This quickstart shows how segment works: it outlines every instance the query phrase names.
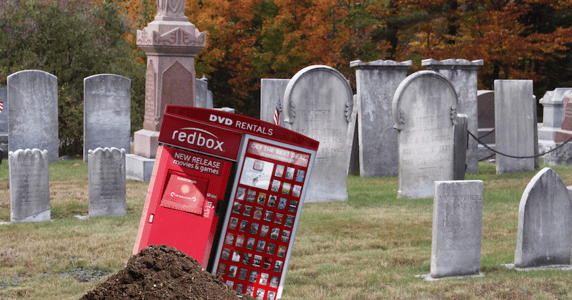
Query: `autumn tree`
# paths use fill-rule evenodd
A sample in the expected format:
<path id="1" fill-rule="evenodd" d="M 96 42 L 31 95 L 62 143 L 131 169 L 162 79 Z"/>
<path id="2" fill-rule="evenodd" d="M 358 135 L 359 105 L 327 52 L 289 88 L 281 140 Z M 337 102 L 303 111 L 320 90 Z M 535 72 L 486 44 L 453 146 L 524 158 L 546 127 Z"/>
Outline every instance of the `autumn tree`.
<path id="1" fill-rule="evenodd" d="M 133 78 L 144 74 L 144 70 L 135 65 L 126 43 L 122 36 L 125 32 L 124 23 L 115 6 L 108 2 L 94 4 L 89 1 L 69 0 L 65 1 L 32 0 L 28 1 L 1 2 L 0 8 L 0 81 L 5 85 L 7 76 L 18 71 L 28 69 L 39 69 L 57 76 L 58 80 L 58 89 L 59 137 L 62 142 L 60 153 L 70 155 L 82 153 L 83 127 L 83 78 L 96 74 L 111 73 Z M 133 106 L 137 106 L 143 99 L 136 96 L 142 94 L 143 86 L 132 83 Z"/>

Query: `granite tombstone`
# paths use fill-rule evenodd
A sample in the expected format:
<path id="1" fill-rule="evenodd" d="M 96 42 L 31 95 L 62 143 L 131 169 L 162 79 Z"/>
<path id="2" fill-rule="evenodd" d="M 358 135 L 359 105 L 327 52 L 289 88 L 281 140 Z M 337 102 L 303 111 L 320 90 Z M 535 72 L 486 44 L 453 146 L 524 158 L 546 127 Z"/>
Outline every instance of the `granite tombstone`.
<path id="1" fill-rule="evenodd" d="M 111 147 L 122 149 L 130 149 L 131 127 L 131 80 L 122 76 L 110 74 L 102 74 L 88 77 L 84 79 L 84 139 L 83 160 L 88 162 L 88 151 L 98 148 Z"/>
<path id="2" fill-rule="evenodd" d="M 10 214 L 11 222 L 19 223 L 32 222 L 41 222 L 50 220 L 50 199 L 49 188 L 48 151 L 36 149 L 17 149 L 19 150 L 9 152 L 10 203 Z"/>
<path id="3" fill-rule="evenodd" d="M 58 134 L 58 96 L 57 77 L 46 72 L 37 70 L 23 70 L 7 76 L 7 91 L 9 105 L 8 110 L 9 123 L 8 124 L 9 146 L 8 144 L 9 151 L 15 151 L 19 149 L 32 149 L 34 148 L 47 150 L 49 162 L 53 162 L 58 160 L 59 143 Z"/>
<path id="4" fill-rule="evenodd" d="M 495 136 L 493 131 L 495 127 L 494 98 L 494 91 L 486 90 L 480 90 L 477 92 L 478 112 L 478 136 L 480 140 L 484 143 L 489 144 L 495 144 Z"/>
<path id="5" fill-rule="evenodd" d="M 468 180 L 466 181 L 435 181 L 435 189 L 433 219 L 431 263 L 431 277 L 435 278 L 457 276 L 478 275 L 480 270 L 480 264 L 482 229 L 483 185 L 483 180 Z"/>
<path id="6" fill-rule="evenodd" d="M 0 85 L 0 102 L 1 106 L 0 111 L 0 148 L 2 156 L 4 159 L 8 157 L 8 110 L 7 91 L 7 87 Z M 0 160 L 1 162 L 1 157 Z"/>
<path id="7" fill-rule="evenodd" d="M 454 88 L 446 78 L 432 71 L 421 71 L 408 76 L 399 86 L 394 96 L 392 105 L 395 127 L 399 132 L 398 138 L 399 146 L 399 187 L 398 196 L 409 198 L 423 198 L 434 197 L 434 181 L 454 180 L 454 127 L 457 122 L 457 96 Z"/>
<path id="8" fill-rule="evenodd" d="M 397 62 L 390 60 L 381 60 L 365 63 L 358 60 L 350 63 L 351 67 L 356 68 L 356 80 L 358 105 L 360 109 L 358 113 L 359 153 L 360 175 L 365 177 L 380 176 L 397 176 L 399 173 L 397 132 L 393 127 L 393 120 L 391 107 L 394 94 L 398 86 L 407 77 L 407 68 L 412 65 L 411 61 Z"/>
<path id="9" fill-rule="evenodd" d="M 570 265 L 572 240 L 572 202 L 567 188 L 558 174 L 550 168 L 544 168 L 534 176 L 527 186 L 522 196 L 519 207 L 517 246 L 515 253 L 515 266 L 521 268 L 554 265 Z"/>
<path id="10" fill-rule="evenodd" d="M 562 122 L 560 130 L 557 130 L 555 134 L 555 140 L 554 138 L 555 143 L 561 143 L 566 141 L 572 137 L 572 93 L 571 93 L 564 96 L 563 101 Z"/>
<path id="11" fill-rule="evenodd" d="M 495 131 L 496 151 L 518 157 L 531 157 L 529 158 L 515 158 L 496 154 L 496 166 L 497 174 L 517 172 L 529 172 L 534 170 L 535 164 L 535 129 L 536 126 L 534 113 L 535 102 L 533 96 L 533 85 L 532 80 L 495 80 L 494 84 L 495 108 Z"/>
<path id="12" fill-rule="evenodd" d="M 284 126 L 287 128 L 319 141 L 320 145 L 313 167 L 308 190 L 306 192 L 306 202 L 345 201 L 348 196 L 347 192 L 348 146 L 347 136 L 348 132 L 348 125 L 351 119 L 353 100 L 353 95 L 349 82 L 340 72 L 328 66 L 315 65 L 307 67 L 296 73 L 287 86 L 284 97 Z"/>
<path id="13" fill-rule="evenodd" d="M 89 174 L 89 217 L 106 216 L 113 216 L 124 215 L 126 212 L 126 185 L 125 162 L 125 149 L 111 148 L 97 148 L 93 150 L 89 150 L 88 170 Z"/>

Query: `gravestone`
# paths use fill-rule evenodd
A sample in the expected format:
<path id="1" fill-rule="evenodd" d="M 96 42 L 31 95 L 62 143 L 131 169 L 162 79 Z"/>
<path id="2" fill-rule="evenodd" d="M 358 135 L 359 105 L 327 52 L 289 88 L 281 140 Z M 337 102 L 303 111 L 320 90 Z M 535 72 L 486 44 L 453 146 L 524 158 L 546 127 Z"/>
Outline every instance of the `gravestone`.
<path id="1" fill-rule="evenodd" d="M 272 79 L 262 78 L 261 81 L 261 87 L 260 110 L 260 120 L 262 120 L 270 123 L 274 123 L 273 119 L 275 110 L 277 106 L 278 100 L 283 108 L 284 100 L 284 94 L 287 86 L 291 79 Z M 281 124 L 283 124 L 284 116 L 282 113 L 280 117 L 281 120 Z"/>
<path id="2" fill-rule="evenodd" d="M 434 197 L 434 181 L 454 180 L 454 126 L 457 122 L 457 96 L 454 88 L 446 78 L 432 71 L 421 71 L 408 76 L 399 86 L 395 94 L 392 105 L 395 127 L 399 132 L 398 138 L 399 146 L 399 186 L 398 197 L 415 198 L 423 198 Z"/>
<path id="3" fill-rule="evenodd" d="M 557 173 L 550 168 L 544 168 L 534 176 L 527 186 L 522 196 L 519 207 L 517 246 L 515 253 L 515 266 L 521 268 L 551 265 L 569 265 L 571 260 L 572 232 L 572 202 L 567 188 Z"/>
<path id="4" fill-rule="evenodd" d="M 549 140 L 554 141 L 556 132 L 562 127 L 563 108 L 564 98 L 567 94 L 571 92 L 572 88 L 556 88 L 555 90 L 546 92 L 544 96 L 540 101 L 543 106 L 543 120 L 542 127 L 538 131 L 538 137 L 542 140 Z"/>
<path id="5" fill-rule="evenodd" d="M 487 144 L 495 144 L 495 136 L 494 132 L 490 132 L 495 129 L 494 96 L 494 91 L 486 90 L 480 90 L 477 92 L 478 110 L 478 136 L 481 141 Z"/>
<path id="6" fill-rule="evenodd" d="M 284 123 L 285 127 L 314 139 L 321 143 L 315 159 L 306 196 L 305 202 L 347 201 L 347 174 L 349 154 L 347 137 L 348 131 L 348 125 L 351 120 L 353 101 L 353 95 L 348 80 L 338 71 L 328 66 L 317 65 L 307 67 L 298 72 L 289 82 L 284 95 Z"/>
<path id="7" fill-rule="evenodd" d="M 89 174 L 89 217 L 106 216 L 117 216 L 126 214 L 126 184 L 125 153 L 125 149 L 109 148 L 97 148 L 93 150 L 89 150 L 88 170 Z"/>
<path id="8" fill-rule="evenodd" d="M 435 188 L 432 239 L 431 266 L 430 277 L 435 278 L 457 276 L 478 275 L 480 270 L 480 264 L 482 229 L 483 185 L 483 180 L 468 180 L 466 181 L 435 181 Z"/>
<path id="9" fill-rule="evenodd" d="M 2 158 L 8 158 L 8 110 L 7 91 L 7 87 L 0 85 L 0 102 L 2 102 L 2 108 L 0 111 L 0 149 L 2 152 Z M 1 157 L 0 160 L 1 162 Z"/>
<path id="10" fill-rule="evenodd" d="M 407 68 L 412 65 L 411 61 L 397 62 L 390 60 L 381 60 L 365 63 L 359 60 L 350 62 L 351 67 L 356 68 L 356 75 L 357 97 L 360 109 L 358 117 L 360 176 L 366 177 L 381 176 L 397 176 L 399 172 L 397 132 L 393 127 L 393 120 L 391 108 L 394 94 L 398 86 L 407 77 Z"/>
<path id="11" fill-rule="evenodd" d="M 212 96 L 212 94 L 210 100 L 209 99 L 208 81 L 206 77 L 203 75 L 204 76 L 200 79 L 196 79 L 195 86 L 196 95 L 195 98 L 196 107 L 213 109 Z"/>
<path id="12" fill-rule="evenodd" d="M 36 149 L 17 149 L 19 150 L 9 152 L 9 169 L 10 191 L 10 208 L 11 222 L 18 223 L 50 221 L 50 206 L 48 158 L 48 151 Z"/>
<path id="13" fill-rule="evenodd" d="M 9 125 L 8 136 L 9 134 L 9 151 L 15 151 L 19 149 L 47 149 L 49 162 L 53 162 L 58 160 L 59 143 L 58 134 L 58 96 L 57 77 L 43 71 L 35 70 L 23 70 L 7 76 L 7 91 L 9 105 L 8 109 Z"/>
<path id="14" fill-rule="evenodd" d="M 88 151 L 98 148 L 111 147 L 122 149 L 130 149 L 131 127 L 131 80 L 122 76 L 110 74 L 102 74 L 88 77 L 84 79 L 84 139 L 83 158 L 84 162 L 88 162 Z"/>
<path id="15" fill-rule="evenodd" d="M 562 143 L 557 143 L 559 144 L 554 145 L 551 150 L 556 147 L 560 146 L 559 148 L 544 155 L 544 165 L 549 166 L 557 166 L 561 165 L 572 166 L 572 143 L 569 143 L 562 145 Z"/>
<path id="16" fill-rule="evenodd" d="M 454 128 L 454 152 L 453 156 L 454 166 L 454 173 L 453 180 L 464 180 L 465 175 L 467 166 L 466 161 L 466 157 L 468 145 L 468 116 L 463 114 L 457 114 L 457 123 Z"/>
<path id="17" fill-rule="evenodd" d="M 535 155 L 535 127 L 537 126 L 535 122 L 534 110 L 533 85 L 532 80 L 495 80 L 494 84 L 495 102 L 495 131 L 496 151 L 518 157 L 528 156 L 531 157 Z M 519 172 L 529 172 L 534 170 L 535 158 L 514 158 L 496 154 L 496 166 L 497 174 Z"/>
<path id="18" fill-rule="evenodd" d="M 448 79 L 455 88 L 458 97 L 457 112 L 468 116 L 468 131 L 476 135 L 478 132 L 478 114 L 477 93 L 478 87 L 477 72 L 479 67 L 483 65 L 483 60 L 478 60 L 470 61 L 463 59 L 450 59 L 439 61 L 432 59 L 427 59 L 422 61 L 422 65 L 438 73 Z M 467 168 L 466 172 L 472 174 L 478 174 L 478 142 L 472 138 L 470 138 L 466 156 Z"/>
<path id="19" fill-rule="evenodd" d="M 349 141 L 348 149 L 349 153 L 348 170 L 348 175 L 359 175 L 359 145 L 358 118 L 359 104 L 357 100 L 357 95 L 353 95 L 353 108 L 351 118 L 348 129 L 348 143 Z"/>
<path id="20" fill-rule="evenodd" d="M 560 143 L 564 142 L 572 137 L 572 93 L 571 93 L 564 96 L 563 101 L 562 124 L 560 130 L 556 131 L 555 136 L 555 140 L 554 138 L 555 143 Z"/>

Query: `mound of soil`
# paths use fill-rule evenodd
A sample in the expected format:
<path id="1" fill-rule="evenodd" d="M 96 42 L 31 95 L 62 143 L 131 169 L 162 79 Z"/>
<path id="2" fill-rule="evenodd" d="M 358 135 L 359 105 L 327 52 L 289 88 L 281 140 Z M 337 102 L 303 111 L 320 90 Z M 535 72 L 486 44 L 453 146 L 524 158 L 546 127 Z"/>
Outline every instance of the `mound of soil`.
<path id="1" fill-rule="evenodd" d="M 220 276 L 214 275 L 204 270 L 198 262 L 184 253 L 172 247 L 167 247 L 166 245 L 156 246 L 151 245 L 132 257 L 125 268 L 112 276 L 105 282 L 83 296 L 80 300 L 113 299 L 223 299 L 255 299 L 248 295 L 237 295 L 235 291 L 227 287 Z"/>

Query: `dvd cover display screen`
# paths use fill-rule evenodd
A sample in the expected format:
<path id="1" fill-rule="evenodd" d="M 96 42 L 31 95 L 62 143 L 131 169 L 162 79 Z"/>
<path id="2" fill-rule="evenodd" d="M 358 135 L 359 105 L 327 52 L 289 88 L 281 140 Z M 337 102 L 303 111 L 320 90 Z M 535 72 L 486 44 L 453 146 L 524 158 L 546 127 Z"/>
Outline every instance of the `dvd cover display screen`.
<path id="1" fill-rule="evenodd" d="M 248 144 L 237 187 L 232 200 L 230 217 L 221 235 L 222 245 L 218 254 L 218 265 L 215 266 L 217 274 L 223 277 L 226 283 L 240 294 L 247 293 L 258 299 L 269 300 L 277 299 L 279 287 L 283 285 L 286 266 L 293 242 L 295 230 L 300 213 L 303 192 L 310 159 L 310 154 L 280 147 L 251 139 Z"/>

